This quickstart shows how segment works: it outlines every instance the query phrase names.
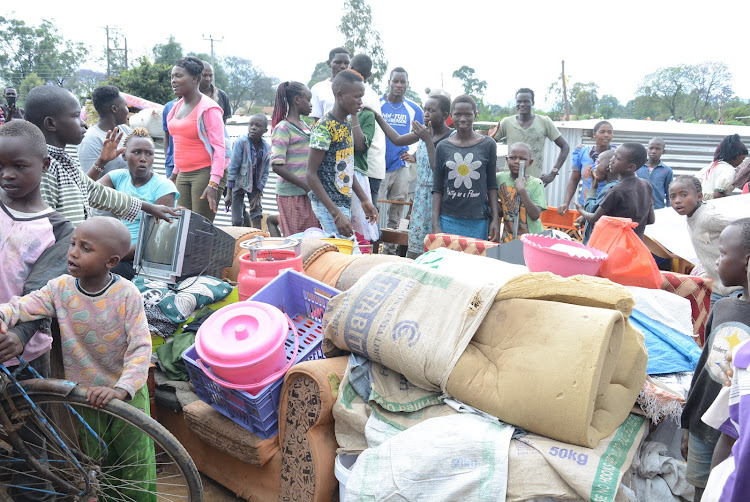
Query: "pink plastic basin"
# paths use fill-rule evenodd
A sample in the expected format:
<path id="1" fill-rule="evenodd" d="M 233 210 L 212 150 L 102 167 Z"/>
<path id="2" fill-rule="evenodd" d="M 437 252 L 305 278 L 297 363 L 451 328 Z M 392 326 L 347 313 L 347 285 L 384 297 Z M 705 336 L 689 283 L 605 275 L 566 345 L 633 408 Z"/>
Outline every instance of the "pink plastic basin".
<path id="1" fill-rule="evenodd" d="M 527 266 L 531 272 L 540 272 L 547 271 L 565 277 L 581 274 L 586 275 L 596 275 L 603 261 L 609 258 L 607 254 L 599 250 L 584 245 L 578 242 L 564 240 L 536 234 L 523 234 L 521 238 L 523 245 L 524 258 Z M 575 254 L 588 255 L 590 252 L 590 256 L 575 256 Z M 554 246 L 560 249 L 550 249 Z"/>
<path id="2" fill-rule="evenodd" d="M 295 328 L 286 315 L 277 308 L 268 304 L 251 301 L 245 301 L 228 305 L 218 310 L 202 324 L 197 333 L 195 347 L 200 359 L 199 364 L 206 375 L 221 385 L 227 387 L 254 392 L 283 376 L 296 357 L 299 342 L 295 335 L 295 353 L 289 362 L 286 357 L 285 346 L 289 327 Z M 210 372 L 204 365 L 210 366 Z"/>

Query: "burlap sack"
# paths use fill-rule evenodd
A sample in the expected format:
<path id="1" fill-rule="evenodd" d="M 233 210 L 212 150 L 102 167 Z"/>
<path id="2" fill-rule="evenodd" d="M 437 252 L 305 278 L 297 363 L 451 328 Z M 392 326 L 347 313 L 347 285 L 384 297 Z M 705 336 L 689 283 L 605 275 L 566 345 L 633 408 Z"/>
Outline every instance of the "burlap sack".
<path id="1" fill-rule="evenodd" d="M 350 384 L 350 366 L 349 364 L 340 385 L 338 397 L 333 407 L 333 413 L 335 420 L 335 431 L 340 453 L 357 453 L 369 447 L 374 446 L 370 439 L 366 437 L 366 425 L 375 417 L 394 432 L 403 431 L 427 419 L 456 413 L 453 409 L 443 403 L 442 393 L 424 390 L 411 384 L 405 377 L 377 363 L 372 363 L 370 396 L 366 404 Z M 385 440 L 383 435 L 377 444 Z"/>
<path id="2" fill-rule="evenodd" d="M 477 281 L 467 281 L 460 277 L 445 275 L 431 269 L 409 264 L 394 263 L 380 265 L 370 270 L 351 289 L 336 296 L 329 303 L 323 322 L 325 338 L 339 348 L 362 355 L 403 375 L 416 386 L 433 391 L 443 390 L 450 372 L 492 304 L 499 286 Z"/>
<path id="3" fill-rule="evenodd" d="M 365 435 L 365 427 L 370 414 L 370 408 L 357 393 L 351 385 L 349 379 L 350 369 L 348 365 L 339 387 L 338 396 L 332 408 L 332 413 L 335 421 L 334 426 L 335 434 L 338 445 L 337 453 L 350 453 L 355 454 L 364 450 L 368 447 Z"/>
<path id="4" fill-rule="evenodd" d="M 512 441 L 509 454 L 509 465 L 507 502 L 518 502 L 540 497 L 548 497 L 565 500 L 589 500 L 595 502 L 612 502 L 620 499 L 618 492 L 622 476 L 631 466 L 634 456 L 648 432 L 648 422 L 642 417 L 630 414 L 616 431 L 603 440 L 593 449 L 584 448 L 556 441 L 533 434 L 528 434 Z"/>
<path id="5" fill-rule="evenodd" d="M 386 411 L 396 413 L 411 413 L 430 406 L 443 404 L 442 392 L 429 391 L 411 384 L 406 377 L 380 364 L 371 362 L 371 385 L 370 400 Z"/>
<path id="6" fill-rule="evenodd" d="M 425 421 L 384 441 L 380 446 L 366 450 L 359 456 L 351 471 L 346 486 L 346 496 L 342 502 L 365 500 L 374 501 L 420 500 L 439 501 L 490 501 L 505 500 L 508 471 L 508 449 L 513 430 L 510 426 L 493 422 L 468 414 L 455 414 Z"/>
<path id="7" fill-rule="evenodd" d="M 398 256 L 378 254 L 363 254 L 352 257 L 351 261 L 343 271 L 340 276 L 335 287 L 341 291 L 345 291 L 349 289 L 364 275 L 372 268 L 383 263 L 399 262 L 404 263 L 412 263 L 412 260 Z"/>

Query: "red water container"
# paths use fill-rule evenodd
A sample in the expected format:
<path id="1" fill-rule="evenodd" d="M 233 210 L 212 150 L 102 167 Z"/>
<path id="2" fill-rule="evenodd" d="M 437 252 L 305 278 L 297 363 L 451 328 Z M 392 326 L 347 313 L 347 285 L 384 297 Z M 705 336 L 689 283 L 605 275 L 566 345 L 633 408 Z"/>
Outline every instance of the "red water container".
<path id="1" fill-rule="evenodd" d="M 238 290 L 239 300 L 244 301 L 250 297 L 285 270 L 291 269 L 304 274 L 301 252 L 301 241 L 297 239 L 280 239 L 257 237 L 240 243 L 240 247 L 250 250 L 239 258 Z"/>

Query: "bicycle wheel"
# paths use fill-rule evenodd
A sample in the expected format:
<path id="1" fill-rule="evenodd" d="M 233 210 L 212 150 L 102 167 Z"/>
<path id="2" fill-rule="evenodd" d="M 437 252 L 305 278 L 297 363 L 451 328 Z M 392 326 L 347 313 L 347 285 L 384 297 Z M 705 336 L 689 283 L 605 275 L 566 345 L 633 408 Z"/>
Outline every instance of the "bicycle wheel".
<path id="1" fill-rule="evenodd" d="M 101 409 L 94 409 L 85 399 L 86 393 L 84 389 L 48 379 L 22 382 L 22 384 L 46 421 L 53 425 L 56 433 L 74 455 L 77 462 L 56 442 L 53 435 L 37 424 L 28 402 L 20 396 L 14 396 L 12 408 L 6 401 L 3 405 L 10 415 L 15 407 L 15 421 L 24 423 L 23 443 L 29 450 L 42 453 L 36 455 L 49 470 L 68 485 L 67 489 L 60 483 L 52 485 L 41 475 L 30 470 L 27 463 L 19 461 L 12 451 L 7 433 L 0 430 L 0 485 L 5 487 L 14 500 L 42 500 L 45 494 L 58 501 L 144 501 L 203 502 L 202 485 L 198 471 L 185 449 L 164 427 L 140 410 L 116 399 Z M 70 485 L 78 488 L 78 492 L 71 492 Z"/>

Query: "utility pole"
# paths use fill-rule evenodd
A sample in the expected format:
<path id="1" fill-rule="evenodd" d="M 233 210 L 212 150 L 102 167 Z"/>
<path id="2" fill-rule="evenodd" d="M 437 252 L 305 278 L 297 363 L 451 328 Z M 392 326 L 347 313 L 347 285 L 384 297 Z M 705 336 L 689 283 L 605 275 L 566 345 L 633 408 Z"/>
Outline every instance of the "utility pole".
<path id="1" fill-rule="evenodd" d="M 203 40 L 210 40 L 211 46 L 210 57 L 211 61 L 210 62 L 212 66 L 215 66 L 214 47 L 214 42 L 222 42 L 224 39 L 223 35 L 220 39 L 218 39 L 213 38 L 210 34 L 207 36 L 202 34 Z"/>
<path id="2" fill-rule="evenodd" d="M 110 44 L 109 27 L 105 26 L 106 35 L 107 39 L 106 58 L 107 62 L 107 76 L 108 80 L 111 76 L 110 69 Z"/>
<path id="3" fill-rule="evenodd" d="M 562 72 L 561 76 L 562 80 L 562 86 L 564 103 L 565 115 L 565 120 L 570 121 L 568 95 L 567 97 L 566 78 L 565 71 L 564 60 L 562 60 Z"/>
<path id="4" fill-rule="evenodd" d="M 112 64 L 111 53 L 117 51 L 124 51 L 124 69 L 127 70 L 128 66 L 128 59 L 127 38 L 123 37 L 124 43 L 124 48 L 111 48 L 110 43 L 110 31 L 109 26 L 105 26 L 105 30 L 107 39 L 106 53 L 107 67 L 107 77 L 110 78 L 113 72 L 112 68 Z M 115 37 L 117 36 L 117 32 L 115 30 Z M 115 47 L 120 44 L 115 43 Z"/>

